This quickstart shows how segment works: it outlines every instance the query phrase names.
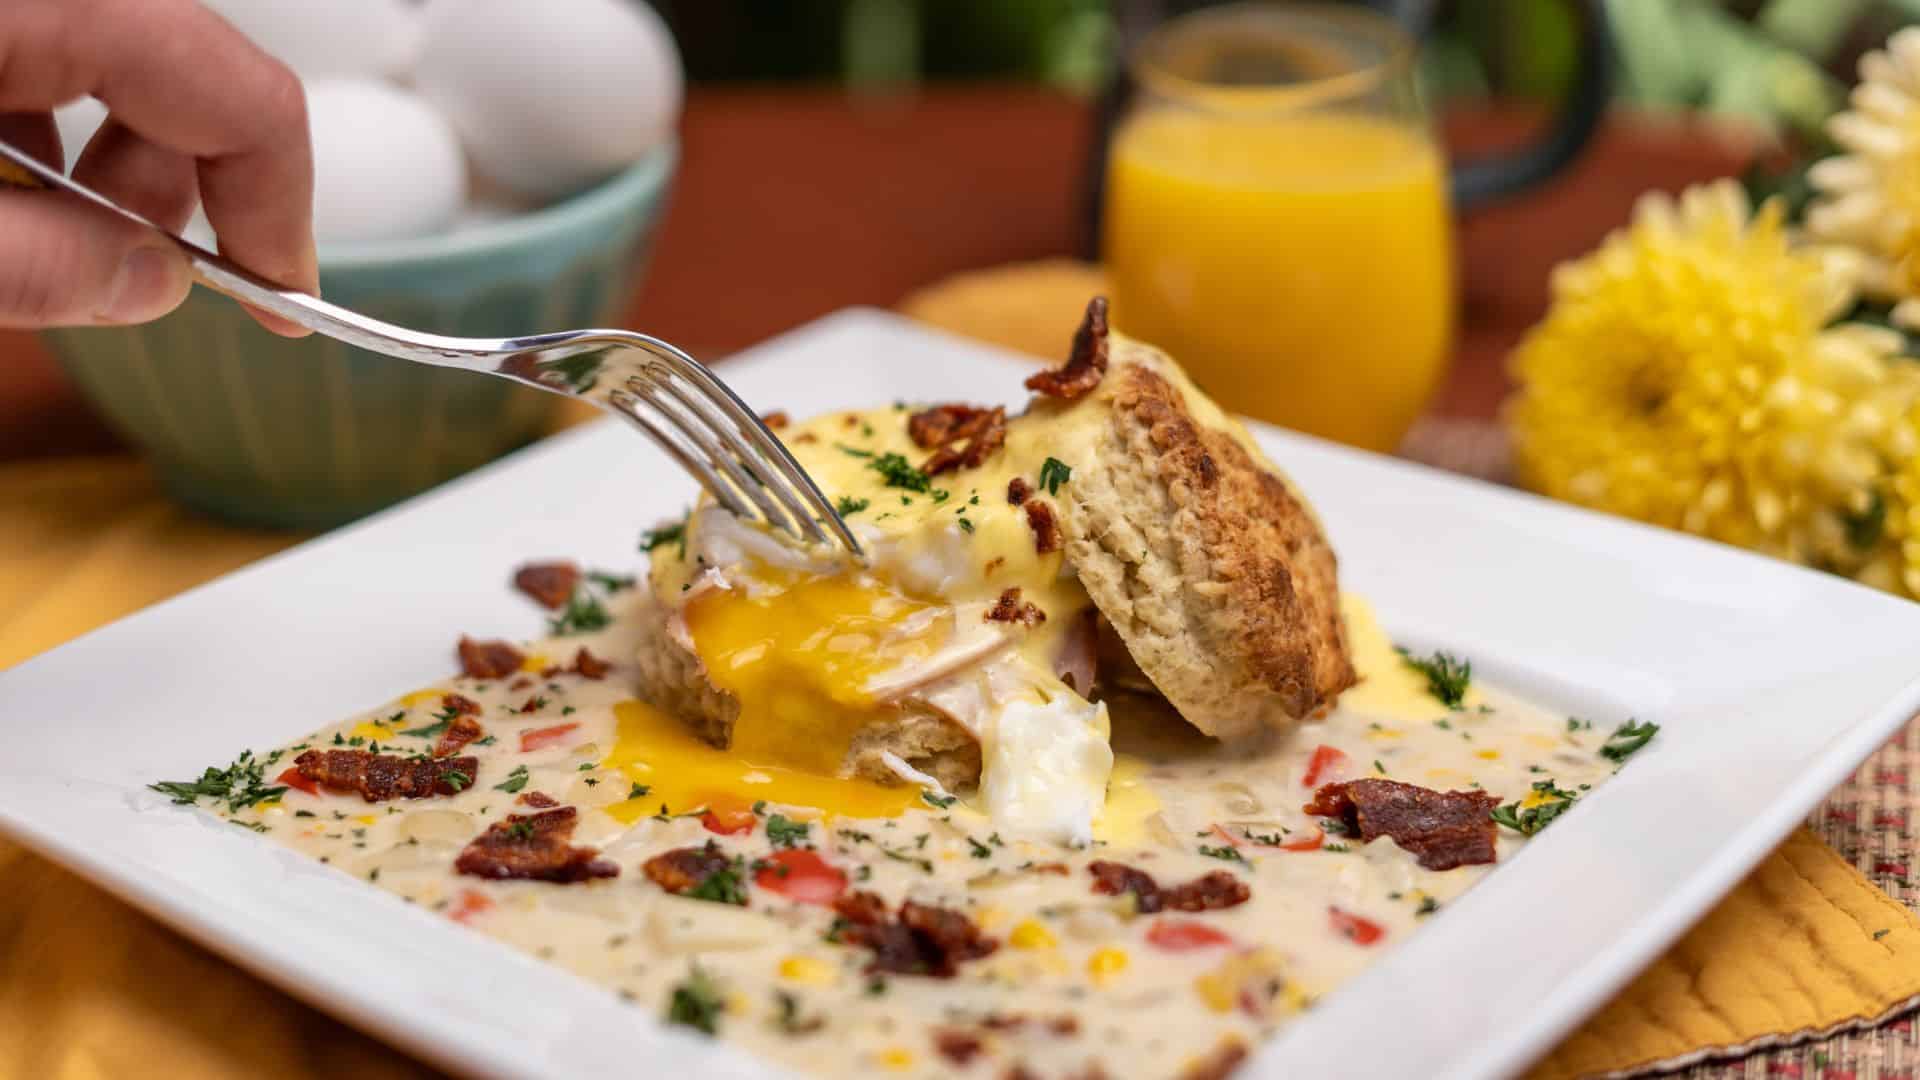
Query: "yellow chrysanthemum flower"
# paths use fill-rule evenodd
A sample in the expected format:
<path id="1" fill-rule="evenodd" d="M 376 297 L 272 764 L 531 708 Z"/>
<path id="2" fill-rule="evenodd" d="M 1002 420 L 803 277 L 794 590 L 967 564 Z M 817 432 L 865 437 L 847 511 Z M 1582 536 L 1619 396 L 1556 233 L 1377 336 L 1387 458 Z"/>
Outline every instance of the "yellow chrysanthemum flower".
<path id="1" fill-rule="evenodd" d="M 1850 107 L 1829 118 L 1827 131 L 1845 153 L 1816 162 L 1807 176 L 1820 195 L 1808 206 L 1805 225 L 1810 239 L 1837 248 L 1842 257 L 1853 254 L 1858 285 L 1869 295 L 1897 301 L 1893 320 L 1907 328 L 1920 328 L 1920 224 L 1920 28 L 1906 28 L 1892 35 L 1884 50 L 1867 53 L 1859 64 L 1860 80 L 1850 96 Z"/>
<path id="2" fill-rule="evenodd" d="M 1611 235 L 1595 253 L 1556 269 L 1550 313 L 1522 342 L 1513 362 L 1520 388 L 1507 414 L 1522 482 L 1551 496 L 1851 574 L 1883 550 L 1887 444 L 1920 382 L 1898 380 L 1887 358 L 1901 347 L 1898 335 L 1879 327 L 1828 324 L 1854 302 L 1848 275 L 1833 272 L 1831 253 L 1794 248 L 1776 202 L 1753 214 L 1738 184 L 1722 181 L 1688 190 L 1677 200 L 1659 192 L 1641 198 L 1630 226 Z"/>

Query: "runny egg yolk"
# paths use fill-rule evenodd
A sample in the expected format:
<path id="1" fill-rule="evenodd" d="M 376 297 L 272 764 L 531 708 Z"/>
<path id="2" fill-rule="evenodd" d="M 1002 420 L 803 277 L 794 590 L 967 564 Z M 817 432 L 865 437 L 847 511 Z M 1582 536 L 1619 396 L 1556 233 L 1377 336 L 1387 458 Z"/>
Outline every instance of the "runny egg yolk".
<path id="1" fill-rule="evenodd" d="M 835 815 L 855 818 L 896 816 L 918 801 L 918 789 L 902 786 L 886 786 L 859 779 L 844 779 L 770 763 L 738 748 L 718 750 L 693 735 L 683 723 L 639 701 L 626 701 L 615 706 L 617 729 L 614 746 L 600 768 L 620 771 L 633 784 L 645 786 L 647 793 L 607 807 L 607 812 L 626 825 L 661 812 L 678 813 L 705 807 L 735 807 L 763 800 L 772 804 L 811 807 Z"/>
<path id="2" fill-rule="evenodd" d="M 831 777 L 839 771 L 857 731 L 890 712 L 867 688 L 878 675 L 930 656 L 940 638 L 936 608 L 850 576 L 777 577 L 752 590 L 721 589 L 698 597 L 687 606 L 685 623 L 711 682 L 741 702 L 732 735 L 732 750 L 745 757 Z"/>

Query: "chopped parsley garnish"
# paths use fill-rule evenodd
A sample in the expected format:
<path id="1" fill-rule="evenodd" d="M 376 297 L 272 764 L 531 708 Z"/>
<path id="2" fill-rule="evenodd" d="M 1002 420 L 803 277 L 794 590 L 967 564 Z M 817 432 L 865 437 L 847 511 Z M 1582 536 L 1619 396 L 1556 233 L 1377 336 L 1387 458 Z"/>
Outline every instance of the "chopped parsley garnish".
<path id="1" fill-rule="evenodd" d="M 836 442 L 834 447 L 851 456 L 864 459 L 869 459 L 875 456 L 873 451 L 861 449 Z"/>
<path id="2" fill-rule="evenodd" d="M 1582 720 L 1576 717 L 1569 717 L 1567 721 L 1567 729 L 1570 734 L 1581 730 L 1590 730 L 1592 727 L 1592 722 L 1587 720 Z"/>
<path id="3" fill-rule="evenodd" d="M 724 1000 L 718 987 L 707 973 L 696 963 L 690 966 L 688 977 L 673 989 L 665 1017 L 669 1023 L 690 1027 L 710 1035 L 717 1034 L 718 1020 L 724 1009 Z"/>
<path id="4" fill-rule="evenodd" d="M 957 519 L 958 526 L 965 532 L 971 534 L 975 532 L 975 527 L 973 523 L 969 518 L 961 517 Z"/>
<path id="5" fill-rule="evenodd" d="M 1431 914 L 1435 912 L 1439 909 L 1439 904 L 1431 895 L 1423 897 L 1415 912 L 1416 916 L 1422 916 Z"/>
<path id="6" fill-rule="evenodd" d="M 1557 787 L 1555 780 L 1536 781 L 1532 786 L 1533 794 L 1525 800 L 1496 807 L 1491 812 L 1492 820 L 1523 835 L 1532 836 L 1555 820 L 1575 803 L 1578 794 Z"/>
<path id="7" fill-rule="evenodd" d="M 225 769 L 206 768 L 197 780 L 180 782 L 164 781 L 150 785 L 151 789 L 171 797 L 175 804 L 192 804 L 202 797 L 225 801 L 230 812 L 236 812 L 282 795 L 288 789 L 284 786 L 270 786 L 265 783 L 264 772 L 267 763 L 254 757 L 252 751 L 246 749 Z"/>
<path id="8" fill-rule="evenodd" d="M 631 787 L 628 799 L 635 799 L 643 797 L 649 794 L 651 790 L 650 786 L 636 782 L 631 784 Z"/>
<path id="9" fill-rule="evenodd" d="M 435 714 L 435 723 L 416 728 L 396 730 L 395 734 L 426 739 L 435 738 L 447 730 L 454 719 L 460 714 L 453 707 L 447 707 L 442 712 Z"/>
<path id="10" fill-rule="evenodd" d="M 1351 850 L 1349 845 L 1342 843 L 1326 843 L 1321 849 L 1322 851 L 1338 853 L 1345 853 Z"/>
<path id="11" fill-rule="evenodd" d="M 1198 852 L 1203 855 L 1226 861 L 1245 863 L 1246 861 L 1238 849 L 1230 845 L 1210 846 L 1203 845 L 1198 848 Z"/>
<path id="12" fill-rule="evenodd" d="M 957 801 L 957 797 L 948 795 L 946 796 L 936 795 L 930 792 L 924 791 L 920 794 L 924 801 L 936 808 L 945 809 L 949 808 Z"/>
<path id="13" fill-rule="evenodd" d="M 531 840 L 534 835 L 534 828 L 531 822 L 527 821 L 511 822 L 506 831 L 508 836 L 516 840 Z"/>
<path id="14" fill-rule="evenodd" d="M 1471 681 L 1471 663 L 1466 660 L 1438 650 L 1429 659 L 1416 658 L 1405 648 L 1395 648 L 1406 665 L 1425 676 L 1428 690 L 1438 701 L 1452 709 L 1459 709 Z"/>
<path id="15" fill-rule="evenodd" d="M 525 787 L 529 779 L 528 771 L 526 765 L 521 765 L 514 768 L 505 781 L 494 786 L 494 790 L 498 790 L 510 793 L 517 793 Z"/>
<path id="16" fill-rule="evenodd" d="M 464 772 L 457 770 L 447 770 L 440 775 L 439 779 L 450 787 L 455 794 L 472 785 L 473 778 Z"/>
<path id="17" fill-rule="evenodd" d="M 1659 725 L 1651 722 L 1640 723 L 1630 719 L 1613 732 L 1599 750 L 1600 755 L 1616 762 L 1622 762 L 1648 743 L 1659 730 Z"/>
<path id="18" fill-rule="evenodd" d="M 980 859 L 987 859 L 992 857 L 992 849 L 968 835 L 967 840 L 972 858 Z"/>
<path id="19" fill-rule="evenodd" d="M 798 997 L 792 993 L 784 990 L 775 990 L 777 1013 L 774 1022 L 776 1027 L 784 1033 L 791 1035 L 806 1034 L 820 1029 L 825 1023 L 825 1018 L 821 1016 L 802 1016 Z"/>
<path id="20" fill-rule="evenodd" d="M 549 620 L 549 633 L 556 635 L 568 635 L 596 631 L 604 628 L 611 623 L 611 617 L 601 600 L 588 589 L 583 588 L 576 591 L 560 614 Z"/>
<path id="21" fill-rule="evenodd" d="M 1387 771 L 1379 759 L 1373 759 L 1373 766 L 1376 772 L 1382 775 L 1388 775 Z"/>
<path id="22" fill-rule="evenodd" d="M 588 580 L 609 594 L 615 594 L 635 586 L 637 578 L 631 575 L 619 575 L 604 571 L 588 570 L 585 575 Z"/>
<path id="23" fill-rule="evenodd" d="M 1053 457 L 1049 456 L 1042 465 L 1039 474 L 1039 487 L 1045 490 L 1050 495 L 1055 495 L 1059 486 L 1069 481 L 1072 473 L 1071 467 Z"/>
<path id="24" fill-rule="evenodd" d="M 863 498 L 855 498 L 848 496 L 842 496 L 836 501 L 835 508 L 836 512 L 842 517 L 852 516 L 866 509 L 871 505 L 870 500 Z"/>
<path id="25" fill-rule="evenodd" d="M 687 897 L 711 902 L 744 906 L 747 901 L 744 878 L 745 868 L 745 858 L 736 856 L 729 866 L 712 872 L 692 888 L 683 893 Z"/>
<path id="26" fill-rule="evenodd" d="M 902 455 L 890 452 L 874 457 L 867 466 L 880 473 L 887 486 L 914 492 L 925 493 L 931 490 L 931 480 L 927 474 L 913 465 Z"/>
<path id="27" fill-rule="evenodd" d="M 766 832 L 769 843 L 776 848 L 792 848 L 810 843 L 810 824 L 803 822 L 796 822 L 776 812 L 768 817 L 766 823 Z"/>
<path id="28" fill-rule="evenodd" d="M 666 544 L 676 544 L 678 548 L 678 556 L 684 560 L 686 552 L 686 535 L 687 517 L 683 516 L 681 520 L 672 524 L 660 526 L 643 532 L 640 541 L 640 549 L 649 553 Z"/>

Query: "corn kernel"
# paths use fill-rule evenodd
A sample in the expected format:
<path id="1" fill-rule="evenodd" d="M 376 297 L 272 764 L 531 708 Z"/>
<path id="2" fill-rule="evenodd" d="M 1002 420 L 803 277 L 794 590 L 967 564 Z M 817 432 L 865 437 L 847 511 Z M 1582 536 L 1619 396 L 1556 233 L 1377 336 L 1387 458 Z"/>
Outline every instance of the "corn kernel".
<path id="1" fill-rule="evenodd" d="M 392 738 L 396 730 L 378 722 L 361 722 L 352 731 L 350 736 L 374 741 L 380 741 Z"/>
<path id="2" fill-rule="evenodd" d="M 914 1055 L 910 1050 L 899 1047 L 890 1047 L 880 1052 L 878 1056 L 882 1066 L 894 1070 L 904 1070 L 910 1068 L 914 1062 Z"/>
<path id="3" fill-rule="evenodd" d="M 1366 736 L 1369 740 L 1376 741 L 1399 739 L 1403 737 L 1404 733 L 1398 729 L 1381 727 L 1369 730 Z"/>
<path id="4" fill-rule="evenodd" d="M 542 653 L 526 656 L 521 666 L 523 672 L 536 674 L 553 665 L 548 657 Z"/>
<path id="5" fill-rule="evenodd" d="M 791 981 L 822 986 L 829 985 L 836 981 L 838 970 L 835 966 L 816 957 L 796 954 L 786 957 L 779 963 L 778 970 L 780 976 Z"/>
<path id="6" fill-rule="evenodd" d="M 446 693 L 442 688 L 425 688 L 405 695 L 399 699 L 401 706 L 409 708 L 436 700 Z"/>
<path id="7" fill-rule="evenodd" d="M 1496 749 L 1484 749 L 1476 752 L 1476 756 L 1484 760 L 1496 760 L 1501 757 L 1501 752 Z"/>
<path id="8" fill-rule="evenodd" d="M 989 931 L 998 927 L 1006 919 L 1006 913 L 1003 908 L 993 905 L 988 905 L 980 908 L 975 912 L 974 919 L 977 925 L 984 931 Z"/>
<path id="9" fill-rule="evenodd" d="M 1119 975 L 1128 966 L 1129 958 L 1125 950 L 1110 946 L 1096 950 L 1090 957 L 1088 963 L 1088 973 L 1098 983 L 1104 983 Z"/>
<path id="10" fill-rule="evenodd" d="M 379 818 L 375 815 L 368 814 L 356 816 L 355 820 L 360 824 L 366 826 L 370 826 L 376 823 Z"/>
<path id="11" fill-rule="evenodd" d="M 1027 919 L 1015 926 L 1009 934 L 1009 942 L 1014 948 L 1034 950 L 1055 948 L 1058 940 L 1045 925 L 1034 919 Z"/>
<path id="12" fill-rule="evenodd" d="M 1213 971 L 1195 978 L 1194 988 L 1211 1011 L 1224 1014 L 1232 1011 L 1237 1003 L 1238 984 L 1232 981 L 1224 971 Z"/>

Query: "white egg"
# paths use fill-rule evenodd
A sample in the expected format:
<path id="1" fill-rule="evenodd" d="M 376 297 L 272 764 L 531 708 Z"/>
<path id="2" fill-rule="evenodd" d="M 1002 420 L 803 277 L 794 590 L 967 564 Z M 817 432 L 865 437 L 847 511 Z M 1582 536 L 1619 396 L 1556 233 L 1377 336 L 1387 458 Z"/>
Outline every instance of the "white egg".
<path id="1" fill-rule="evenodd" d="M 304 79 L 360 75 L 398 75 L 405 71 L 418 52 L 422 19 L 417 5 L 403 0 L 202 0 L 204 5 L 219 14 L 266 51 L 284 62 Z"/>
<path id="2" fill-rule="evenodd" d="M 465 200 L 467 185 L 464 159 L 451 125 L 428 103 L 413 93 L 384 83 L 361 79 L 326 79 L 308 84 L 308 101 L 315 165 L 314 230 L 318 242 L 394 240 L 442 232 L 453 224 Z"/>
<path id="3" fill-rule="evenodd" d="M 478 171 L 507 188 L 534 197 L 553 198 L 578 190 L 629 165 L 670 135 L 680 109 L 683 71 L 671 35 L 656 13 L 639 0 L 431 0 L 414 82 L 452 120 Z"/>
<path id="4" fill-rule="evenodd" d="M 92 97 L 83 97 L 54 109 L 54 119 L 61 139 L 66 165 L 69 172 L 93 136 L 107 119 L 108 111 L 104 104 Z"/>

